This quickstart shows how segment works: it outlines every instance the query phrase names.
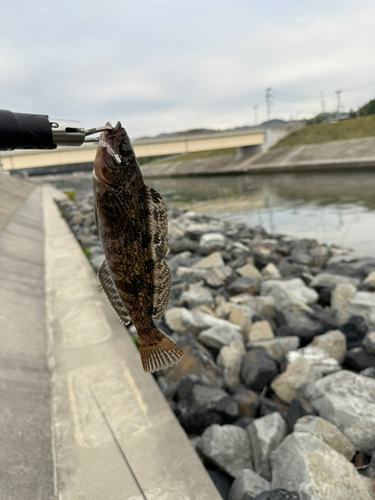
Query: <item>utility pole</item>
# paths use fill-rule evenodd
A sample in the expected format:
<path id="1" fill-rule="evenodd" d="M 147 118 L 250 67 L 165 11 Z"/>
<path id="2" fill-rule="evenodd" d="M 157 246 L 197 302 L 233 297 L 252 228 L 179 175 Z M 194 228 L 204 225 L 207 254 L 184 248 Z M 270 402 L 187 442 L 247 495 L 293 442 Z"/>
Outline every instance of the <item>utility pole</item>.
<path id="1" fill-rule="evenodd" d="M 271 89 L 269 86 L 266 90 L 266 97 L 267 115 L 267 121 L 270 121 L 271 113 Z"/>
<path id="2" fill-rule="evenodd" d="M 339 115 L 341 106 L 341 102 L 340 97 L 342 90 L 338 90 L 335 92 L 337 95 L 337 119 L 339 119 Z"/>
<path id="3" fill-rule="evenodd" d="M 325 113 L 325 106 L 324 97 L 324 93 L 322 90 L 320 93 L 321 99 L 321 103 L 322 111 L 320 112 Z"/>
<path id="4" fill-rule="evenodd" d="M 255 126 L 259 125 L 258 124 L 258 105 L 254 105 L 254 112 L 255 122 Z"/>

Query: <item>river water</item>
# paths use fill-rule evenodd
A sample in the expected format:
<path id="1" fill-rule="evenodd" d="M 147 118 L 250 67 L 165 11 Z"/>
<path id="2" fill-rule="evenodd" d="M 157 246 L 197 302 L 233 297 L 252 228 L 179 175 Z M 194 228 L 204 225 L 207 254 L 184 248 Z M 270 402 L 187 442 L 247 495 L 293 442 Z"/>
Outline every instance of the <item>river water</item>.
<path id="1" fill-rule="evenodd" d="M 226 219 L 244 222 L 250 225 L 262 225 L 268 232 L 286 234 L 298 237 L 314 238 L 321 242 L 332 243 L 353 249 L 361 254 L 375 256 L 375 172 L 370 171 L 348 172 L 335 172 L 267 174 L 176 178 L 153 178 L 145 179 L 146 183 L 161 193 L 167 204 L 183 209 L 190 209 L 200 213 L 218 215 Z M 79 197 L 92 191 L 91 174 L 80 174 L 54 177 L 49 175 L 45 180 L 64 190 L 75 190 Z"/>

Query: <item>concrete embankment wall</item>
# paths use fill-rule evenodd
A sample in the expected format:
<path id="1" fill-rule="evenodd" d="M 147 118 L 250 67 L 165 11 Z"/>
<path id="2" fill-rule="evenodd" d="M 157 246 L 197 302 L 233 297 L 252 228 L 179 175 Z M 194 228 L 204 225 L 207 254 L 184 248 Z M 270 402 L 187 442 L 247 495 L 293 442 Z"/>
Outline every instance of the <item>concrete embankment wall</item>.
<path id="1" fill-rule="evenodd" d="M 369 168 L 375 168 L 375 137 L 345 141 L 338 141 L 313 145 L 307 145 L 298 147 L 274 149 L 254 157 L 237 160 L 233 157 L 223 156 L 202 160 L 166 162 L 147 165 L 142 167 L 143 174 L 148 177 L 167 176 L 205 175 L 240 173 L 285 172 L 291 171 Z"/>

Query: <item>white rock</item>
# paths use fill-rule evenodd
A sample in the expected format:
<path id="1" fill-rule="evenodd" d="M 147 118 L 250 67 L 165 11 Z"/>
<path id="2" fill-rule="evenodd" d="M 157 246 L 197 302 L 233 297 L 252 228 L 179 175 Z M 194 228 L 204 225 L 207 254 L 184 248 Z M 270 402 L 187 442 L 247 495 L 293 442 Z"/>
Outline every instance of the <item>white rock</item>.
<path id="1" fill-rule="evenodd" d="M 180 301 L 184 302 L 196 304 L 206 304 L 213 307 L 214 303 L 213 297 L 211 291 L 203 286 L 203 282 L 199 282 L 193 284 L 185 291 L 181 294 Z"/>
<path id="2" fill-rule="evenodd" d="M 232 425 L 221 425 L 213 424 L 204 431 L 198 442 L 197 446 L 202 455 L 208 459 L 218 467 L 233 477 L 237 477 L 243 469 L 253 469 L 252 454 L 248 435 L 245 429 Z"/>
<path id="3" fill-rule="evenodd" d="M 234 387 L 240 384 L 240 374 L 242 359 L 245 353 L 245 348 L 243 342 L 237 340 L 232 342 L 227 346 L 222 347 L 218 356 L 217 361 L 218 366 L 222 369 L 223 373 L 223 379 L 227 387 Z"/>
<path id="4" fill-rule="evenodd" d="M 341 453 L 347 460 L 351 461 L 356 451 L 354 447 L 335 425 L 320 417 L 311 415 L 306 415 L 298 419 L 294 427 L 294 431 L 310 432 L 312 434 L 321 439 L 339 453 Z"/>
<path id="5" fill-rule="evenodd" d="M 374 287 L 375 289 L 375 271 L 371 271 L 367 276 L 364 281 L 364 283 L 368 284 Z"/>
<path id="6" fill-rule="evenodd" d="M 309 362 L 302 358 L 301 358 L 293 362 L 288 364 L 286 370 L 282 373 L 276 376 L 272 382 L 271 387 L 279 398 L 289 404 L 291 403 L 292 399 L 302 392 L 306 386 L 317 379 L 318 377 L 317 371 L 311 366 Z"/>
<path id="7" fill-rule="evenodd" d="M 249 264 L 244 265 L 244 266 L 237 269 L 238 273 L 243 277 L 253 278 L 254 279 L 261 280 L 262 276 L 258 269 L 253 265 Z"/>
<path id="8" fill-rule="evenodd" d="M 270 295 L 274 297 L 276 302 L 276 308 L 278 311 L 282 311 L 286 309 L 309 309 L 306 305 L 317 302 L 319 297 L 318 293 L 313 289 L 306 286 L 302 279 L 298 278 L 294 278 L 292 279 L 283 281 L 279 280 L 266 280 L 261 283 L 260 290 L 260 295 Z"/>
<path id="9" fill-rule="evenodd" d="M 311 346 L 319 347 L 323 349 L 329 353 L 338 363 L 342 364 L 343 361 L 346 355 L 347 346 L 346 337 L 340 330 L 333 330 L 323 334 L 315 337 L 311 343 Z"/>
<path id="10" fill-rule="evenodd" d="M 296 351 L 292 351 L 286 354 L 287 362 L 292 363 L 299 359 L 303 358 L 313 367 L 317 374 L 317 379 L 324 376 L 341 370 L 341 366 L 326 350 L 316 346 L 308 345 L 307 347 L 301 348 Z"/>
<path id="11" fill-rule="evenodd" d="M 303 500 L 374 500 L 369 490 L 370 483 L 360 476 L 353 465 L 344 456 L 337 452 L 322 440 L 308 432 L 292 432 L 271 455 L 272 481 L 272 489 L 283 488 L 290 491 L 297 490 Z"/>
<path id="12" fill-rule="evenodd" d="M 334 289 L 331 294 L 331 310 L 335 318 L 339 325 L 346 323 L 350 317 L 350 314 L 348 306 L 350 301 L 353 297 L 356 292 L 356 287 L 351 284 L 339 284 Z"/>
<path id="13" fill-rule="evenodd" d="M 234 341 L 243 341 L 242 334 L 238 330 L 237 326 L 230 323 L 224 327 L 222 326 L 214 326 L 206 330 L 204 330 L 198 335 L 198 339 L 204 346 L 219 349 L 224 346 L 229 344 Z"/>
<path id="14" fill-rule="evenodd" d="M 177 307 L 175 308 L 171 308 L 166 311 L 164 317 L 167 324 L 169 328 L 173 331 L 181 334 L 185 333 L 189 331 L 189 327 L 193 322 L 193 317 L 192 313 L 188 309 L 181 307 Z"/>
<path id="15" fill-rule="evenodd" d="M 212 251 L 221 250 L 225 248 L 226 241 L 226 237 L 223 234 L 219 233 L 215 233 L 211 232 L 211 233 L 204 234 L 200 239 L 199 246 L 204 249 L 208 251 Z"/>
<path id="16" fill-rule="evenodd" d="M 202 259 L 195 263 L 192 267 L 196 269 L 206 269 L 221 266 L 225 266 L 225 264 L 221 255 L 220 252 L 213 252 L 208 256 Z"/>
<path id="17" fill-rule="evenodd" d="M 349 310 L 350 316 L 355 315 L 362 316 L 370 327 L 375 327 L 375 293 L 369 292 L 356 292 L 352 298 L 349 303 Z"/>
<path id="18" fill-rule="evenodd" d="M 232 485 L 228 496 L 228 500 L 253 500 L 261 493 L 270 489 L 270 483 L 263 478 L 258 474 L 250 469 L 243 469 L 238 475 Z"/>
<path id="19" fill-rule="evenodd" d="M 230 297 L 230 302 L 233 303 L 246 306 L 251 308 L 255 312 L 259 313 L 261 315 L 268 316 L 272 318 L 276 317 L 277 311 L 275 305 L 275 301 L 274 297 L 270 296 L 253 296 L 249 294 L 239 294 L 234 297 Z"/>
<path id="20" fill-rule="evenodd" d="M 254 341 L 264 339 L 269 339 L 274 337 L 274 334 L 271 326 L 269 322 L 267 321 L 260 321 L 252 324 L 249 334 L 249 339 L 250 341 Z"/>
<path id="21" fill-rule="evenodd" d="M 247 343 L 246 347 L 249 349 L 264 348 L 271 356 L 274 360 L 280 363 L 288 352 L 293 351 L 298 349 L 300 345 L 300 338 L 296 336 L 287 336 L 285 337 L 275 337 L 272 339 L 255 340 Z"/>
<path id="22" fill-rule="evenodd" d="M 264 279 L 280 279 L 281 275 L 278 269 L 275 264 L 271 263 L 269 263 L 262 269 L 261 273 Z"/>
<path id="23" fill-rule="evenodd" d="M 270 458 L 271 452 L 277 448 L 287 435 L 287 424 L 278 412 L 274 412 L 265 416 L 255 419 L 246 429 L 249 435 L 253 454 L 254 470 L 264 478 L 269 481 L 271 480 L 271 473 Z"/>
<path id="24" fill-rule="evenodd" d="M 375 451 L 375 379 L 344 370 L 329 375 L 308 385 L 304 391 L 304 396 L 310 402 L 321 417 L 337 426 L 354 446 L 358 450 L 370 455 Z"/>
<path id="25" fill-rule="evenodd" d="M 360 281 L 359 279 L 342 275 L 338 275 L 327 273 L 321 273 L 316 275 L 310 284 L 311 287 L 315 288 L 319 288 L 324 287 L 333 288 L 339 285 L 346 285 L 350 284 L 356 287 Z"/>

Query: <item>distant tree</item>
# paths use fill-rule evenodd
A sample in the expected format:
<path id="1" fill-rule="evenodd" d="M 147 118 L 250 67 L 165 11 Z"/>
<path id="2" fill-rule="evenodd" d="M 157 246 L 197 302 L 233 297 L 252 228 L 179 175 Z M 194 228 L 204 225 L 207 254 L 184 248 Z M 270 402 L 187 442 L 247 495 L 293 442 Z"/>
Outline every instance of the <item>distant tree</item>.
<path id="1" fill-rule="evenodd" d="M 372 100 L 371 100 L 366 104 L 360 108 L 359 107 L 358 114 L 360 116 L 365 116 L 373 114 L 375 114 L 375 99 L 374 99 Z"/>

